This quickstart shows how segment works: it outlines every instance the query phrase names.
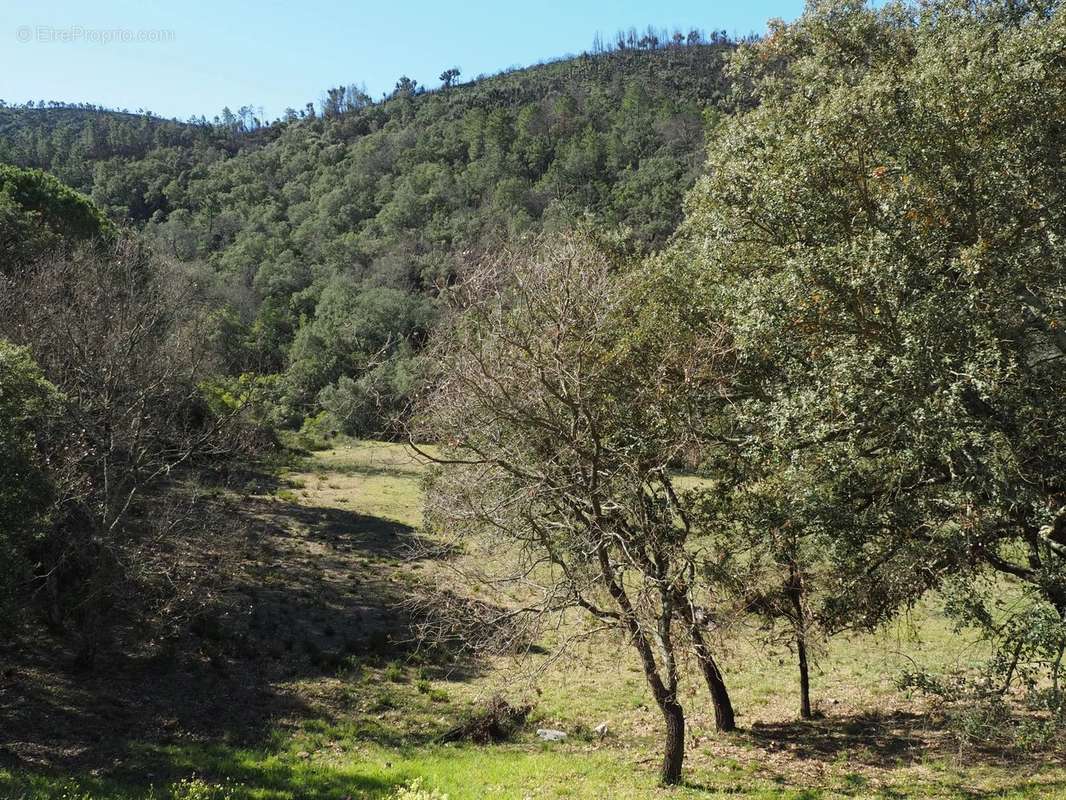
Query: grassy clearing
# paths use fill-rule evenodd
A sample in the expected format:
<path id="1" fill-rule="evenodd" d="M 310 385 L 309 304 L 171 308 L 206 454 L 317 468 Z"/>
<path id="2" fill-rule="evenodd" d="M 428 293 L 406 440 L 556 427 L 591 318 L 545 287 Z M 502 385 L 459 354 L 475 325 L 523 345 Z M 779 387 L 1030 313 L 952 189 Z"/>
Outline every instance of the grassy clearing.
<path id="1" fill-rule="evenodd" d="M 366 442 L 356 445 L 326 450 L 314 454 L 307 464 L 308 472 L 291 475 L 291 481 L 300 487 L 298 494 L 302 501 L 349 510 L 361 514 L 417 527 L 421 524 L 421 464 L 413 452 L 401 445 L 377 442 Z"/>
<path id="2" fill-rule="evenodd" d="M 797 722 L 795 681 L 789 653 L 741 643 L 723 658 L 742 730 L 726 738 L 715 734 L 709 706 L 697 680 L 687 682 L 688 748 L 685 786 L 667 791 L 656 786 L 660 719 L 625 643 L 605 639 L 585 644 L 563 659 L 515 664 L 503 661 L 456 673 L 436 664 L 344 653 L 312 653 L 313 669 L 279 669 L 269 685 L 280 695 L 301 700 L 300 711 L 277 711 L 260 735 L 133 737 L 108 764 L 77 756 L 60 764 L 11 762 L 0 748 L 0 797 L 112 800 L 142 798 L 197 800 L 388 798 L 415 779 L 453 798 L 838 798 L 1066 798 L 1066 768 L 1060 758 L 1009 759 L 1006 754 L 964 752 L 915 699 L 899 695 L 893 684 L 904 665 L 966 665 L 982 657 L 982 648 L 951 629 L 931 601 L 880 634 L 833 641 L 814 674 L 816 703 L 825 717 L 808 723 Z M 345 599 L 360 609 L 389 588 L 402 594 L 406 581 L 433 581 L 435 565 L 408 561 L 390 540 L 416 533 L 420 522 L 421 467 L 401 446 L 361 442 L 318 453 L 286 479 L 287 488 L 261 511 L 270 526 L 286 530 L 283 549 L 262 557 L 251 577 L 266 584 L 293 579 L 280 571 L 289 561 L 301 563 L 301 582 L 292 595 L 346 612 Z M 536 703 L 532 727 L 558 727 L 571 732 L 567 742 L 547 745 L 529 734 L 510 744 L 487 746 L 437 744 L 434 739 L 495 693 Z M 601 740 L 591 730 L 606 721 L 610 732 Z M 308 615 L 288 624 L 312 627 L 318 623 Z M 347 584 L 372 587 L 361 595 Z"/>

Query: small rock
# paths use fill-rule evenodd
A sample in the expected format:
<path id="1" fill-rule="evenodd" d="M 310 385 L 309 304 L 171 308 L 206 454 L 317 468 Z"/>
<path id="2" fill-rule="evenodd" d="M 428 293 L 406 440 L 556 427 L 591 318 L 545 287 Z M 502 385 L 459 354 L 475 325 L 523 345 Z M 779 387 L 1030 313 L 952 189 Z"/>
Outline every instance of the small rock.
<path id="1" fill-rule="evenodd" d="M 297 753 L 297 757 L 301 759 L 309 759 L 310 757 L 310 753 L 306 751 L 301 751 Z"/>
<path id="2" fill-rule="evenodd" d="M 594 732 L 602 739 L 607 735 L 608 731 L 608 723 L 605 721 L 600 724 L 594 728 Z"/>
<path id="3" fill-rule="evenodd" d="M 537 736 L 542 740 L 547 741 L 563 741 L 567 736 L 565 732 L 553 729 L 538 729 L 536 732 Z"/>

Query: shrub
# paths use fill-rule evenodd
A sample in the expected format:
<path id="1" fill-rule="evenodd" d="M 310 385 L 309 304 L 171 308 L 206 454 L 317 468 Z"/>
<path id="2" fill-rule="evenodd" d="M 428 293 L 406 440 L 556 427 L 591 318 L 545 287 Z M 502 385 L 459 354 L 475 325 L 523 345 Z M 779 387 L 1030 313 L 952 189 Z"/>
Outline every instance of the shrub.
<path id="1" fill-rule="evenodd" d="M 523 727 L 534 706 L 530 704 L 512 705 L 500 696 L 493 696 L 484 708 L 470 714 L 466 720 L 442 735 L 440 742 L 471 741 L 480 744 L 504 742 L 513 739 Z"/>
<path id="2" fill-rule="evenodd" d="M 54 386 L 45 380 L 39 368 L 27 350 L 0 340 L 0 563 L 0 590 L 5 598 L 26 567 L 27 547 L 42 530 L 53 493 L 41 444 L 47 433 L 48 419 L 54 413 L 58 395 Z"/>
<path id="3" fill-rule="evenodd" d="M 23 405 L 27 397 L 40 409 L 49 393 L 42 375 L 55 385 L 55 415 L 42 427 L 33 422 L 35 413 L 13 408 L 0 425 L 15 426 L 5 437 L 3 449 L 21 454 L 21 458 L 5 458 L 1 471 L 14 468 L 20 476 L 27 462 L 47 463 L 54 476 L 47 523 L 32 540 L 32 558 L 42 577 L 28 587 L 55 630 L 68 630 L 78 637 L 78 662 L 91 667 L 101 645 L 119 631 L 167 634 L 189 621 L 208 602 L 222 559 L 219 531 L 210 518 L 213 509 L 194 496 L 193 478 L 196 469 L 213 467 L 233 449 L 227 438 L 230 418 L 212 415 L 200 388 L 205 357 L 198 309 L 189 286 L 135 241 L 123 240 L 106 249 L 88 248 L 38 259 L 17 279 L 0 284 L 0 335 L 27 349 L 4 359 L 17 389 L 4 393 L 4 404 Z M 21 504 L 28 486 L 37 506 L 44 502 L 45 485 L 11 478 L 4 483 L 21 487 Z M 29 365 L 28 352 L 40 366 L 39 374 Z"/>
<path id="4" fill-rule="evenodd" d="M 431 788 L 425 788 L 423 779 L 419 778 L 412 781 L 399 789 L 393 796 L 393 800 L 449 800 L 449 796 L 436 790 Z"/>
<path id="5" fill-rule="evenodd" d="M 227 783 L 210 783 L 194 776 L 189 778 L 184 778 L 173 784 L 170 788 L 170 793 L 172 800 L 233 800 L 234 796 L 233 787 Z"/>

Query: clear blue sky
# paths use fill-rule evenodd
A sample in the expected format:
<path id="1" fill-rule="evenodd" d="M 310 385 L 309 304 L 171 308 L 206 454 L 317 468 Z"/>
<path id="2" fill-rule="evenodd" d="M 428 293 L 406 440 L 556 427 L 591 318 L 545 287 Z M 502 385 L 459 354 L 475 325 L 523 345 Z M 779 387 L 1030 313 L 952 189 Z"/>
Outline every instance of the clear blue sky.
<path id="1" fill-rule="evenodd" d="M 460 66 L 464 78 L 588 49 L 597 30 L 608 37 L 620 27 L 696 27 L 742 34 L 763 31 L 768 18 L 794 19 L 802 10 L 803 0 L 533 0 L 384 1 L 304 0 L 172 0 L 166 3 L 149 0 L 0 0 L 0 97 L 10 102 L 44 99 L 94 103 L 131 109 L 144 108 L 165 116 L 216 115 L 223 106 L 262 105 L 268 118 L 318 99 L 327 86 L 361 82 L 376 99 L 403 73 L 432 88 L 443 68 Z M 114 30 L 131 37 L 161 38 L 165 41 L 116 41 Z"/>

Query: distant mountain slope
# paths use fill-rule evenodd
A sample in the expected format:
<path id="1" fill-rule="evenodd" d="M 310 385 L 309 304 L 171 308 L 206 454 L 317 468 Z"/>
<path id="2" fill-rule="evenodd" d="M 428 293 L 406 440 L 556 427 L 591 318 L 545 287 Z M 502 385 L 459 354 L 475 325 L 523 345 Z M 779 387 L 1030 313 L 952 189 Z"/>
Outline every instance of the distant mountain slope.
<path id="1" fill-rule="evenodd" d="M 406 364 L 432 321 L 434 292 L 454 275 L 464 258 L 527 230 L 564 227 L 586 217 L 638 253 L 661 245 L 680 220 L 682 198 L 702 167 L 705 130 L 726 107 L 728 87 L 722 68 L 732 43 L 720 38 L 713 44 L 672 45 L 580 56 L 425 93 L 404 80 L 389 97 L 377 103 L 352 89 L 331 91 L 321 110 L 261 127 L 246 114 L 228 116 L 218 124 L 191 124 L 123 113 L 74 109 L 0 109 L 0 161 L 43 168 L 90 195 L 111 217 L 140 225 L 163 251 L 184 262 L 203 262 L 222 289 L 225 372 L 277 374 L 279 415 L 289 424 L 327 408 L 353 428 L 375 424 L 382 409 L 402 399 L 409 379 Z"/>

